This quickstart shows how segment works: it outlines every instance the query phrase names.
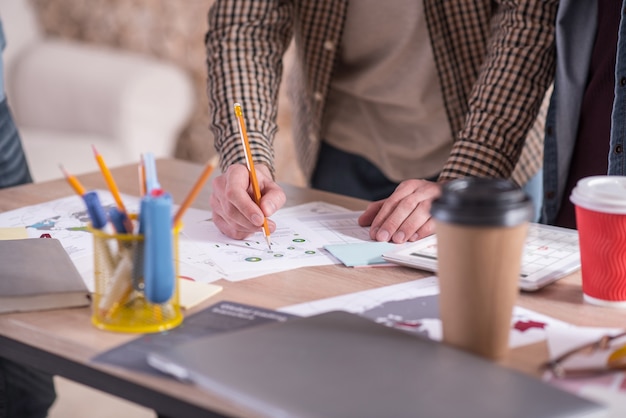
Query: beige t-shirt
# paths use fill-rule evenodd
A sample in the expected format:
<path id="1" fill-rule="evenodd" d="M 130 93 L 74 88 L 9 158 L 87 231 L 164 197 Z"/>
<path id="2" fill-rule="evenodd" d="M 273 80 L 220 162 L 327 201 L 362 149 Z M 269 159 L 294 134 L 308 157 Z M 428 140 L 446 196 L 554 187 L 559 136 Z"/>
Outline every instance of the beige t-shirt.
<path id="1" fill-rule="evenodd" d="M 339 149 L 365 157 L 381 169 L 390 180 L 401 181 L 410 178 L 426 178 L 436 175 L 444 165 L 452 146 L 453 138 L 446 115 L 421 0 L 358 0 L 349 2 L 346 21 L 336 67 L 328 96 L 323 125 L 323 137 L 326 142 Z"/>

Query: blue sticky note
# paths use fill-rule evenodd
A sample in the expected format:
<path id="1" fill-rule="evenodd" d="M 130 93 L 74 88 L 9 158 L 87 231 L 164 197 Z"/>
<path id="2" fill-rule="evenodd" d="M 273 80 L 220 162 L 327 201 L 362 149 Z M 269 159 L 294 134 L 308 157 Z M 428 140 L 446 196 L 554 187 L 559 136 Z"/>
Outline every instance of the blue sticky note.
<path id="1" fill-rule="evenodd" d="M 382 258 L 382 254 L 394 248 L 398 245 L 387 242 L 364 242 L 362 243 L 356 243 L 340 244 L 326 245 L 324 248 L 345 265 L 349 267 L 356 267 L 380 265 L 393 265 Z"/>

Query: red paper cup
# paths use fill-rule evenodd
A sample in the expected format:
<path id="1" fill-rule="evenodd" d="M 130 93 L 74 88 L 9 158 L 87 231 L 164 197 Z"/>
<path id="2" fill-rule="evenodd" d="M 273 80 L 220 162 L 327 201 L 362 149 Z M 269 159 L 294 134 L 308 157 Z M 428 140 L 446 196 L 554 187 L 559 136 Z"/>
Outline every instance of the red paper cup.
<path id="1" fill-rule="evenodd" d="M 576 208 L 576 220 L 579 238 L 581 261 L 582 288 L 585 301 L 596 305 L 620 307 L 626 307 L 626 177 L 620 176 L 593 176 L 582 179 L 578 182 L 570 197 Z"/>

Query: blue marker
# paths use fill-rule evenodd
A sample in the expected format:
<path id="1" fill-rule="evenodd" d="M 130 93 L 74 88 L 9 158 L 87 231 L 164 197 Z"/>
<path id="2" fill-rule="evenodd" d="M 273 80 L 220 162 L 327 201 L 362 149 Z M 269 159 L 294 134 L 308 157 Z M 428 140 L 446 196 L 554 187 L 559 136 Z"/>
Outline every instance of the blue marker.
<path id="1" fill-rule="evenodd" d="M 126 226 L 128 222 L 128 215 L 120 210 L 116 207 L 111 207 L 109 210 L 109 218 L 111 221 L 117 234 L 123 234 L 128 233 Z"/>
<path id="2" fill-rule="evenodd" d="M 148 199 L 144 197 L 141 199 L 140 206 L 140 210 L 138 234 L 144 236 L 144 240 L 136 240 L 133 256 L 133 265 L 132 278 L 133 288 L 139 291 L 143 291 L 144 287 L 144 268 L 145 238 L 145 219 L 144 215 L 146 212 L 146 208 Z"/>
<path id="3" fill-rule="evenodd" d="M 107 223 L 107 217 L 103 207 L 102 206 L 98 196 L 95 191 L 87 191 L 82 197 L 86 205 L 87 209 L 91 222 L 92 227 L 95 229 L 102 229 Z"/>
<path id="4" fill-rule="evenodd" d="M 151 303 L 165 303 L 173 296 L 175 287 L 175 276 L 172 227 L 171 222 L 172 197 L 158 188 L 142 199 L 146 202 L 142 205 L 142 216 L 144 224 L 144 296 Z"/>

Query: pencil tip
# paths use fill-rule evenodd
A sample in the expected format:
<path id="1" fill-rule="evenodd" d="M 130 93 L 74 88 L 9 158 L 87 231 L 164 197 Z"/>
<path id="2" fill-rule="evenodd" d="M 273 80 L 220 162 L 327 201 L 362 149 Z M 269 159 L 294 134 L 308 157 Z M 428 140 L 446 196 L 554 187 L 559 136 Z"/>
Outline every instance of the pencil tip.
<path id="1" fill-rule="evenodd" d="M 95 145 L 92 144 L 92 149 L 94 153 L 96 156 L 99 155 L 99 154 L 95 146 Z"/>

